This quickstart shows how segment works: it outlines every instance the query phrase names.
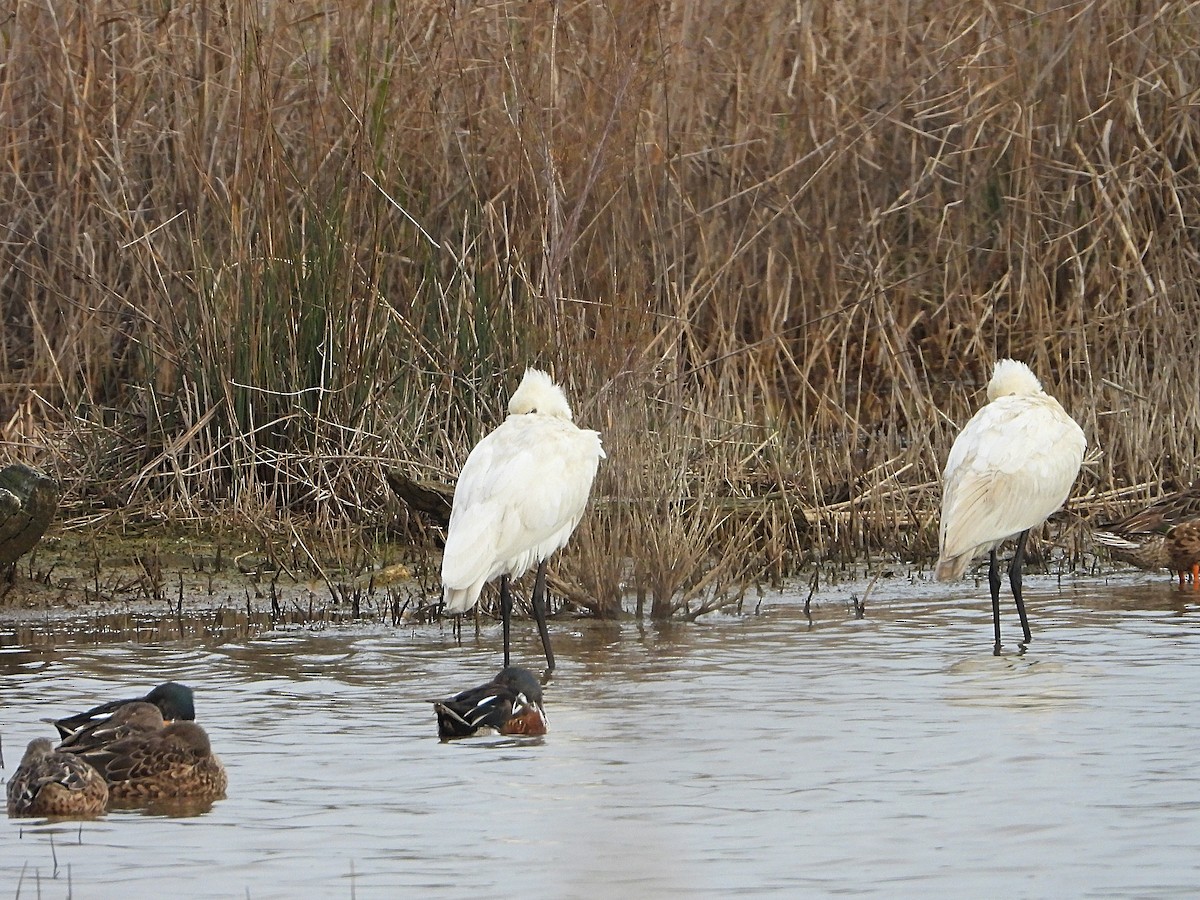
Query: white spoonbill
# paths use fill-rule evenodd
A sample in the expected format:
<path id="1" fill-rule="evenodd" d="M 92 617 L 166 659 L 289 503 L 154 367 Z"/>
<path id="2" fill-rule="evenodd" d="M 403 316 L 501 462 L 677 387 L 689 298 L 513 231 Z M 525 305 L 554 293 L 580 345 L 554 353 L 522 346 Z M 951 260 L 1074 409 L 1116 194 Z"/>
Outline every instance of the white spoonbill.
<path id="1" fill-rule="evenodd" d="M 989 577 L 995 632 L 994 654 L 999 655 L 1001 649 L 999 599 L 1001 581 L 997 561 L 997 549 L 1007 538 L 1018 538 L 1008 575 L 1026 644 L 1031 637 L 1021 592 L 1021 569 L 1028 532 L 1062 506 L 1081 467 L 1087 441 L 1081 429 L 1056 400 L 1044 392 L 1038 379 L 1024 363 L 1005 358 L 997 363 L 987 389 L 988 402 L 971 418 L 954 442 L 944 469 L 940 533 L 940 553 L 935 575 L 939 581 L 961 578 L 970 562 L 984 552 L 990 553 Z"/>
<path id="2" fill-rule="evenodd" d="M 510 622 L 512 603 L 508 582 L 537 565 L 532 604 L 550 671 L 555 667 L 545 616 L 545 561 L 568 541 L 583 515 L 600 459 L 605 457 L 598 432 L 577 428 L 563 390 L 544 372 L 529 368 L 509 401 L 507 419 L 475 445 L 463 467 L 456 486 L 442 564 L 444 608 L 449 613 L 460 614 L 474 607 L 485 583 L 500 577 L 505 667 L 510 666 Z"/>

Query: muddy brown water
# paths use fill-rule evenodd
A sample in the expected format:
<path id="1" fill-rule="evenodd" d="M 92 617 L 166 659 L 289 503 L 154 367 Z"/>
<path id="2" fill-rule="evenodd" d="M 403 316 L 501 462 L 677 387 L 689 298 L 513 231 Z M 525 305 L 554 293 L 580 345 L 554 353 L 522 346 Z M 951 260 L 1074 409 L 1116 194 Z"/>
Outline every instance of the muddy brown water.
<path id="1" fill-rule="evenodd" d="M 483 682 L 499 667 L 499 631 L 491 627 L 457 645 L 447 628 L 365 625 L 264 632 L 236 623 L 163 629 L 150 622 L 93 620 L 0 627 L 0 730 L 9 775 L 28 739 L 49 733 L 39 719 L 174 678 L 196 687 L 198 714 L 230 772 L 229 796 L 198 816 L 174 817 L 124 811 L 87 823 L 0 819 L 0 897 L 386 897 L 407 894 L 568 897 L 826 896 L 1192 897 L 1200 893 L 1200 700 L 1200 596 L 1156 577 L 1027 581 L 1034 640 L 1026 652 L 991 656 L 990 609 L 983 584 L 877 583 L 861 619 L 854 615 L 850 585 L 824 592 L 808 623 L 799 595 L 770 594 L 758 615 L 663 626 L 567 622 L 552 625 L 560 666 L 546 690 L 551 732 L 543 740 L 486 738 L 440 744 L 426 699 Z M 517 659 L 536 664 L 538 648 L 532 626 L 517 623 Z M 1018 632 L 1014 612 L 1005 604 L 1005 638 Z"/>

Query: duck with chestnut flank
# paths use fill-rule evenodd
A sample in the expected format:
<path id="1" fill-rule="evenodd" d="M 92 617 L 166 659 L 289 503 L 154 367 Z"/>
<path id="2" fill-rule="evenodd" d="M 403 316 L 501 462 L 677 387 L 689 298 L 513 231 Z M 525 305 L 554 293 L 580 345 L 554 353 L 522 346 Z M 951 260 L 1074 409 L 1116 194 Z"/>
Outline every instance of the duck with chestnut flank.
<path id="1" fill-rule="evenodd" d="M 544 735 L 547 730 L 547 719 L 543 705 L 542 687 L 533 673 L 521 667 L 510 666 L 501 670 L 491 682 L 462 692 L 448 699 L 432 700 L 438 721 L 439 736 L 444 739 L 465 737 L 481 733 L 497 733 L 505 735 Z"/>

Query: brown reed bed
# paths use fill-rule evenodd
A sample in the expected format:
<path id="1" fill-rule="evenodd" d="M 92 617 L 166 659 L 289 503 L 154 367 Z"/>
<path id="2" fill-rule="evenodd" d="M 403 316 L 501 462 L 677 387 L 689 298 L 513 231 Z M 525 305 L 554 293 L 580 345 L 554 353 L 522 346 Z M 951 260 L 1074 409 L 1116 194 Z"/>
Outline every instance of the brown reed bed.
<path id="1" fill-rule="evenodd" d="M 69 522 L 96 528 L 147 520 L 242 522 L 279 542 L 337 531 L 337 557 L 363 558 L 389 532 L 436 551 L 436 534 L 388 498 L 386 469 L 449 483 L 472 443 L 496 423 L 525 364 L 547 366 L 566 384 L 581 424 L 601 430 L 610 455 L 597 482 L 596 506 L 557 569 L 570 597 L 606 616 L 628 597 L 652 615 L 693 615 L 821 561 L 875 558 L 927 561 L 934 550 L 939 468 L 955 431 L 977 405 L 994 358 L 1024 358 L 1082 424 L 1093 448 L 1058 537 L 1076 561 L 1087 547 L 1081 517 L 1192 479 L 1200 434 L 1198 366 L 1200 7 L 1110 0 L 1017 6 L 997 3 L 672 4 L 626 0 L 556 4 L 198 2 L 165 6 L 20 0 L 0 23 L 0 322 L 0 457 L 41 463 L 64 479 Z"/>

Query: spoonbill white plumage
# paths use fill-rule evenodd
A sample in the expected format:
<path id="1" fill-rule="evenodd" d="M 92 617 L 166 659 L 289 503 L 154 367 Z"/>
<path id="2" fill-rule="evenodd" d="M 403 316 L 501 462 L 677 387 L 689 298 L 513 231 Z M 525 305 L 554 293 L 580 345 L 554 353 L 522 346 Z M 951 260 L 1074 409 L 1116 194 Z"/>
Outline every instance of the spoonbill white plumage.
<path id="1" fill-rule="evenodd" d="M 987 389 L 988 403 L 975 413 L 954 441 L 944 469 L 939 554 L 935 575 L 939 581 L 961 578 L 970 562 L 984 552 L 990 553 L 989 577 L 995 632 L 994 654 L 1001 649 L 999 599 L 1001 581 L 997 561 L 997 549 L 1007 538 L 1018 538 L 1008 575 L 1026 644 L 1031 636 L 1021 592 L 1021 568 L 1028 533 L 1063 505 L 1081 466 L 1087 442 L 1082 430 L 1055 399 L 1044 392 L 1038 379 L 1024 363 L 1008 359 L 998 361 Z"/>
<path id="2" fill-rule="evenodd" d="M 529 368 L 508 404 L 508 417 L 474 447 L 462 468 L 455 491 L 442 565 L 444 609 L 458 615 L 474 607 L 485 583 L 500 577 L 505 667 L 510 666 L 510 622 L 512 603 L 508 582 L 537 565 L 532 604 L 550 671 L 555 667 L 545 616 L 545 561 L 567 542 L 582 517 L 600 460 L 606 456 L 598 432 L 577 428 L 563 390 L 544 372 Z"/>

